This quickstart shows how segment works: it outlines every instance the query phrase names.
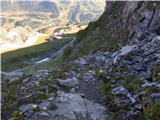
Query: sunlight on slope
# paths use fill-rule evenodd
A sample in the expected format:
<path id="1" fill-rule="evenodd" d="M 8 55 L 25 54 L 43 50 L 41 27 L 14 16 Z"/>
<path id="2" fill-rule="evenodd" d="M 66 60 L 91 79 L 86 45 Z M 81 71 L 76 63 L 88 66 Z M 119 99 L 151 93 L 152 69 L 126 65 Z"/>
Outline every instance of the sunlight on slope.
<path id="1" fill-rule="evenodd" d="M 44 43 L 48 41 L 46 39 L 50 38 L 49 37 L 49 35 L 47 34 L 42 34 L 41 37 L 40 35 L 34 45 Z"/>
<path id="2" fill-rule="evenodd" d="M 29 39 L 28 37 L 27 43 L 23 44 L 25 45 L 19 45 L 21 44 L 17 45 L 10 44 L 10 47 L 2 50 L 0 50 L 0 54 L 15 50 L 22 48 L 23 48 L 36 45 L 39 44 L 41 44 L 47 42 L 46 39 L 50 37 L 49 36 L 48 34 L 38 34 L 38 35 L 30 37 Z"/>

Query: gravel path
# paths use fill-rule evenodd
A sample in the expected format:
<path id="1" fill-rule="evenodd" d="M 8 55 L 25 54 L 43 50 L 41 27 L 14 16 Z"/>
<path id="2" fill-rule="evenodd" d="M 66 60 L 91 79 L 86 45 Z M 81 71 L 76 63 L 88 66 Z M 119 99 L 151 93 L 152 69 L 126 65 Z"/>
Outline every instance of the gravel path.
<path id="1" fill-rule="evenodd" d="M 80 79 L 82 80 L 79 80 L 79 88 L 77 92 L 79 92 L 83 94 L 84 94 L 84 95 L 87 99 L 96 102 L 94 103 L 98 103 L 104 105 L 105 104 L 103 99 L 104 93 L 100 90 L 99 85 L 100 85 L 100 81 L 96 80 L 97 81 L 87 81 L 87 82 L 83 80 L 85 79 Z"/>

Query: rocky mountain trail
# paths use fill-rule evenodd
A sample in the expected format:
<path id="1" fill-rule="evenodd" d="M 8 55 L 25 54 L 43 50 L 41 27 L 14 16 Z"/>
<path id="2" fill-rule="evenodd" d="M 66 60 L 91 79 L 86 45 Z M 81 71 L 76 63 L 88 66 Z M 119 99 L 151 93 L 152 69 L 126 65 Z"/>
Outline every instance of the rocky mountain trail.
<path id="1" fill-rule="evenodd" d="M 77 89 L 77 86 L 79 89 L 79 82 L 76 77 L 65 79 L 67 80 L 54 79 L 51 77 L 49 77 L 51 73 L 48 72 L 50 71 L 45 70 L 41 70 L 36 73 L 25 78 L 21 78 L 24 79 L 19 83 L 15 85 L 18 85 L 18 90 L 17 88 L 16 92 L 18 95 L 16 99 L 17 99 L 15 104 L 16 104 L 18 108 L 17 110 L 19 111 L 18 115 L 22 115 L 26 118 L 30 120 L 31 119 L 43 120 L 46 119 L 54 119 L 52 118 L 59 120 L 64 119 L 71 120 L 82 119 L 86 120 L 90 119 L 91 120 L 95 120 L 101 118 L 101 119 L 105 119 L 108 114 L 107 109 L 103 106 L 87 99 L 85 97 L 82 93 L 77 92 L 72 89 Z M 10 87 L 15 84 L 14 81 L 9 83 Z M 2 105 L 6 105 L 3 102 L 2 103 Z"/>
<path id="2" fill-rule="evenodd" d="M 127 45 L 123 47 L 118 51 L 114 52 L 98 52 L 81 57 L 77 59 L 73 62 L 72 67 L 65 72 L 60 73 L 64 75 L 60 77 L 56 77 L 59 73 L 55 71 L 50 72 L 47 70 L 40 70 L 36 73 L 27 77 L 20 82 L 18 92 L 19 97 L 17 101 L 18 109 L 19 113 L 25 116 L 28 120 L 35 119 L 39 120 L 44 119 L 51 119 L 53 118 L 59 120 L 63 119 L 72 120 L 82 120 L 80 119 L 89 120 L 98 120 L 96 119 L 104 120 L 108 116 L 113 115 L 112 112 L 116 112 L 119 119 L 135 119 L 138 117 L 142 117 L 145 111 L 145 106 L 152 105 L 160 101 L 160 97 L 159 93 L 160 89 L 159 76 L 159 65 L 160 37 L 156 35 L 151 38 L 149 37 L 150 40 L 145 40 L 149 38 L 148 37 L 138 43 Z M 9 81 L 9 84 L 13 84 L 17 80 Z"/>
<path id="3" fill-rule="evenodd" d="M 81 57 L 75 61 L 76 66 L 74 66 L 73 71 L 80 71 L 74 74 L 81 78 L 82 78 L 82 82 L 80 79 L 80 90 L 86 97 L 90 98 L 90 93 L 92 93 L 94 97 L 91 97 L 91 99 L 96 101 L 99 97 L 97 96 L 101 95 L 100 99 L 104 101 L 106 98 L 106 101 L 109 111 L 115 111 L 118 115 L 118 119 L 135 119 L 138 117 L 142 116 L 143 112 L 145 112 L 147 106 L 154 105 L 156 102 L 158 105 L 160 88 L 159 85 L 159 64 L 160 59 L 159 57 L 160 46 L 159 48 L 160 42 L 159 35 L 151 33 L 150 35 L 144 38 L 137 43 L 130 44 L 123 47 L 118 51 L 113 53 L 109 52 L 98 52 L 94 54 L 91 54 L 87 56 Z M 103 93 L 102 95 L 97 92 L 97 86 L 104 90 L 105 94 Z M 92 88 L 93 83 L 96 85 Z M 104 100 L 102 96 L 106 97 Z M 99 84 L 96 84 L 97 80 Z M 81 87 L 82 84 L 82 89 Z"/>
<path id="4" fill-rule="evenodd" d="M 102 16 L 107 18 L 107 21 L 111 21 L 119 15 L 112 16 L 112 12 L 123 11 L 123 20 L 127 20 L 129 25 L 127 27 L 132 35 L 128 38 L 129 40 L 122 44 L 121 37 L 129 33 L 125 31 L 125 23 L 122 30 L 126 33 L 117 33 L 121 29 L 117 28 L 113 33 L 112 36 L 103 36 L 105 32 L 102 26 L 105 22 L 100 20 L 103 24 L 101 25 L 94 23 L 90 24 L 87 29 L 83 31 L 88 33 L 81 33 L 81 42 L 78 37 L 73 45 L 75 49 L 71 49 L 74 53 L 72 55 L 78 54 L 77 51 L 80 44 L 85 46 L 85 49 L 89 50 L 85 45 L 90 43 L 88 47 L 92 48 L 92 51 L 86 51 L 89 53 L 84 55 L 82 54 L 75 59 L 69 60 L 67 54 L 68 62 L 64 61 L 63 65 L 57 69 L 52 71 L 44 70 L 39 70 L 35 73 L 30 75 L 23 75 L 16 79 L 9 82 L 5 82 L 6 87 L 2 87 L 2 110 L 2 117 L 6 118 L 7 115 L 11 119 L 20 118 L 24 118 L 28 120 L 107 120 L 159 120 L 160 96 L 160 51 L 159 18 L 158 14 L 159 8 L 159 3 L 158 6 L 144 2 L 124 2 L 115 4 L 116 2 L 110 3 L 106 6 L 106 10 Z M 121 34 L 116 39 L 121 46 L 114 49 L 115 45 L 111 50 L 97 50 L 92 47 L 92 42 L 86 40 L 98 34 L 98 32 L 102 35 L 103 38 L 114 41 L 114 35 Z M 106 47 L 109 47 L 115 43 L 108 43 Z M 7 77 L 4 77 L 4 81 L 9 81 Z M 109 13 L 111 14 L 110 18 L 106 17 Z M 96 29 L 97 34 L 93 34 L 95 29 Z M 122 6 L 117 10 L 118 5 Z M 108 14 L 107 9 L 111 9 Z M 87 38 L 84 38 L 88 35 L 91 35 Z M 97 31 L 101 29 L 104 31 Z M 130 23 L 132 20 L 133 24 Z"/>

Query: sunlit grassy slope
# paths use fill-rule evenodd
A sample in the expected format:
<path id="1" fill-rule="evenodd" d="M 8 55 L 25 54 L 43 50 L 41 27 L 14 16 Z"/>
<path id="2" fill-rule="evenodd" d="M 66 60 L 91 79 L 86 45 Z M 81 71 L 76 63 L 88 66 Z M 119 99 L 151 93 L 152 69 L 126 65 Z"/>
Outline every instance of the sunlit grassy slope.
<path id="1" fill-rule="evenodd" d="M 5 53 L 7 52 L 16 50 L 22 48 L 32 46 L 39 44 L 41 44 L 47 42 L 46 38 L 47 40 L 49 37 L 49 35 L 47 34 L 43 34 L 41 35 L 40 35 L 34 44 L 26 46 L 21 46 L 13 48 L 7 48 L 4 50 L 0 50 L 0 54 Z"/>
<path id="2" fill-rule="evenodd" d="M 22 68 L 26 66 L 27 66 L 29 65 L 25 64 L 25 61 L 27 61 L 34 57 L 38 57 L 40 55 L 44 55 L 48 53 L 49 52 L 54 52 L 62 47 L 69 42 L 70 42 L 70 39 L 66 39 L 68 38 L 64 39 L 56 40 L 50 42 L 46 42 L 42 44 L 38 44 L 33 46 L 21 49 L 20 49 L 13 51 L 2 54 L 2 71 L 11 71 Z M 41 42 L 41 39 L 38 41 Z"/>
<path id="3" fill-rule="evenodd" d="M 49 35 L 47 34 L 41 34 L 43 35 L 39 36 L 35 44 L 40 44 L 48 41 L 46 39 L 50 38 L 49 37 Z"/>

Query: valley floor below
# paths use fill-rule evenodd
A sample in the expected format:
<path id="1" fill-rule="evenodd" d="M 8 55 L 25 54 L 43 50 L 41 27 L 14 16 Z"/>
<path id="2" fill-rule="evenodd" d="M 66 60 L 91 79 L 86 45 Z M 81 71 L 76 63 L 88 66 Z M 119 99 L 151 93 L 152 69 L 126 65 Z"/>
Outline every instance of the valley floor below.
<path id="1" fill-rule="evenodd" d="M 65 37 L 65 38 L 58 40 L 49 41 L 44 43 L 39 44 L 32 46 L 20 49 L 13 51 L 12 51 L 2 54 L 2 71 L 9 72 L 14 71 L 18 69 L 23 69 L 25 67 L 29 67 L 36 64 L 43 62 L 46 62 L 42 60 L 46 60 L 44 59 L 48 60 L 46 61 L 54 59 L 60 54 L 62 54 L 63 51 L 72 40 L 73 42 L 73 38 L 71 37 Z"/>

